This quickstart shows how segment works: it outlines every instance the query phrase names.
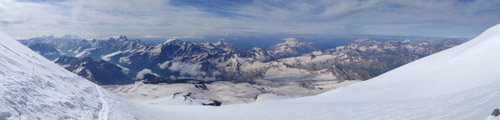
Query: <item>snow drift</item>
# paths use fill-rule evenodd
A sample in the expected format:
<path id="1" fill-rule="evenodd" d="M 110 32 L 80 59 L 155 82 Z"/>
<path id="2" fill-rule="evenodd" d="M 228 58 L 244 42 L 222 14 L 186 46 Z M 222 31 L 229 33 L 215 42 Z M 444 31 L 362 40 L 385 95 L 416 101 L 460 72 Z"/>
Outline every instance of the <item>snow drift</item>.
<path id="1" fill-rule="evenodd" d="M 140 116 L 135 110 L 132 104 L 107 92 L 100 87 L 62 68 L 29 49 L 15 40 L 0 32 L 0 96 L 0 119 L 26 119 L 30 120 L 37 119 L 118 119 L 147 119 Z"/>
<path id="2" fill-rule="evenodd" d="M 491 28 L 472 40 L 456 47 L 431 55 L 386 73 L 370 80 L 310 97 L 277 101 L 272 101 L 241 105 L 233 105 L 216 108 L 206 107 L 184 107 L 180 106 L 157 108 L 166 111 L 176 111 L 166 115 L 171 115 L 178 113 L 190 114 L 190 116 L 181 116 L 185 119 L 247 119 L 251 120 L 258 119 L 295 119 L 299 120 L 308 119 L 336 119 L 340 120 L 361 119 L 381 119 L 385 120 L 392 119 L 434 119 L 438 120 L 447 119 L 463 120 L 484 119 L 496 108 L 500 107 L 500 76 L 498 72 L 500 68 L 500 55 L 496 52 L 500 50 L 500 24 Z"/>

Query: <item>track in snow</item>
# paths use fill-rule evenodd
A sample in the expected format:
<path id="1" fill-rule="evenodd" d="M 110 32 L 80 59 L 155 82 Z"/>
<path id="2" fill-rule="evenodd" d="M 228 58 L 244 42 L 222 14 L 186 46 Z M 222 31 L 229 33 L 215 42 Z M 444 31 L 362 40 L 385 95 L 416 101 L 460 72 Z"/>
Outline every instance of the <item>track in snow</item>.
<path id="1" fill-rule="evenodd" d="M 101 110 L 99 111 L 98 120 L 108 120 L 109 108 L 107 101 L 103 98 L 104 96 L 98 85 L 95 85 L 97 91 L 99 95 L 100 96 L 98 96 L 101 103 Z"/>

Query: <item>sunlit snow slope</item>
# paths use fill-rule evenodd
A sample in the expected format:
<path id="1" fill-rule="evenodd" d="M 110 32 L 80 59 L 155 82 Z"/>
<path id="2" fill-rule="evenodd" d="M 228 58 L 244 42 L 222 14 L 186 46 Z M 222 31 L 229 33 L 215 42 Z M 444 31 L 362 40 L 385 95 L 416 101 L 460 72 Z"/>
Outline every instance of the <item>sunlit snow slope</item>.
<path id="1" fill-rule="evenodd" d="M 378 119 L 386 120 L 417 119 L 427 120 L 431 119 L 442 120 L 476 120 L 485 118 L 496 108 L 500 107 L 500 53 L 500 24 L 489 29 L 471 41 L 450 49 L 432 55 L 403 66 L 370 80 L 315 96 L 303 98 L 278 101 L 273 101 L 242 105 L 233 105 L 215 108 L 211 107 L 173 106 L 156 106 L 156 108 L 164 110 L 162 115 L 181 119 L 246 119 L 250 120 L 261 119 L 281 119 L 286 120 L 295 119 L 299 120 L 310 119 L 325 119 L 348 120 L 367 119 L 371 120 Z M 180 113 L 190 116 L 174 116 Z"/>
<path id="2" fill-rule="evenodd" d="M 26 119 L 30 120 L 41 119 L 97 119 L 101 120 L 112 119 L 118 120 L 127 119 L 148 119 L 142 117 L 133 109 L 133 105 L 107 92 L 103 89 L 92 83 L 62 68 L 27 48 L 15 40 L 0 32 L 0 120 L 11 120 Z"/>

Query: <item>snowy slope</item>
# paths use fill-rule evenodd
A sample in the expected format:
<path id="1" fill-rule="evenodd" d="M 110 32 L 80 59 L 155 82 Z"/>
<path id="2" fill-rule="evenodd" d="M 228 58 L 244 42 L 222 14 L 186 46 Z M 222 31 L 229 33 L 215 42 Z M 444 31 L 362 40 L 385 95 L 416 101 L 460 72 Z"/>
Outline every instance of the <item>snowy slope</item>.
<path id="1" fill-rule="evenodd" d="M 464 120 L 484 119 L 489 116 L 493 109 L 500 107 L 500 75 L 498 71 L 500 67 L 500 56 L 497 52 L 500 48 L 500 25 L 491 28 L 476 38 L 464 44 L 424 58 L 396 69 L 370 80 L 315 96 L 294 99 L 266 101 L 250 104 L 231 105 L 220 107 L 192 106 L 174 105 L 176 106 L 147 104 L 148 103 L 133 104 L 118 98 L 86 80 L 71 73 L 43 58 L 4 34 L 0 32 L 0 95 L 0 119 L 35 119 L 39 118 L 46 119 L 134 119 L 207 119 L 215 120 L 226 119 L 246 120 L 267 119 L 299 120 L 310 119 L 362 120 L 369 119 L 393 120 L 408 119 L 430 119 L 441 120 L 445 119 Z"/>
<path id="2" fill-rule="evenodd" d="M 315 119 L 362 120 L 366 119 L 397 120 L 404 119 L 467 120 L 484 119 L 489 116 L 493 109 L 500 107 L 500 76 L 498 72 L 500 68 L 500 33 L 500 24 L 489 29 L 471 41 L 450 49 L 434 54 L 396 69 L 370 80 L 315 96 L 302 98 L 241 105 L 232 105 L 215 108 L 211 107 L 176 106 L 162 107 L 154 107 L 161 110 L 157 117 L 169 115 L 173 119 L 206 119 L 235 119 L 239 120 L 246 119 L 250 120 L 259 119 L 295 119 L 299 120 L 308 119 Z M 171 115 L 182 113 L 179 117 Z"/>
<path id="3" fill-rule="evenodd" d="M 135 110 L 132 104 L 107 92 L 100 87 L 62 68 L 41 56 L 31 50 L 5 34 L 0 32 L 0 119 L 14 120 L 21 119 L 26 119 L 30 120 L 37 119 L 98 119 L 102 120 L 111 119 L 147 119 L 140 116 Z"/>

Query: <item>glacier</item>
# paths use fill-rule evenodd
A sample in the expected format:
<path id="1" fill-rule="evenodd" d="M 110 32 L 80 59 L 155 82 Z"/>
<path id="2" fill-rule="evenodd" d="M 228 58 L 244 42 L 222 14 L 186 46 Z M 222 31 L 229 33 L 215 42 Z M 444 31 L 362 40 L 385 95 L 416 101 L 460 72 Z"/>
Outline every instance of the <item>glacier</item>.
<path id="1" fill-rule="evenodd" d="M 3 96 L 0 99 L 0 116 L 9 119 L 103 119 L 202 119 L 219 120 L 223 119 L 248 120 L 262 119 L 311 120 L 363 120 L 367 119 L 398 120 L 402 119 L 429 120 L 455 119 L 459 120 L 488 119 L 491 112 L 500 107 L 500 76 L 498 72 L 500 68 L 500 54 L 495 53 L 500 49 L 500 25 L 496 25 L 475 38 L 463 44 L 423 58 L 366 81 L 330 91 L 314 96 L 282 100 L 262 101 L 250 104 L 239 104 L 216 107 L 185 105 L 171 105 L 159 102 L 132 103 L 113 95 L 96 85 L 67 71 L 25 47 L 5 34 L 0 33 L 0 92 Z"/>

